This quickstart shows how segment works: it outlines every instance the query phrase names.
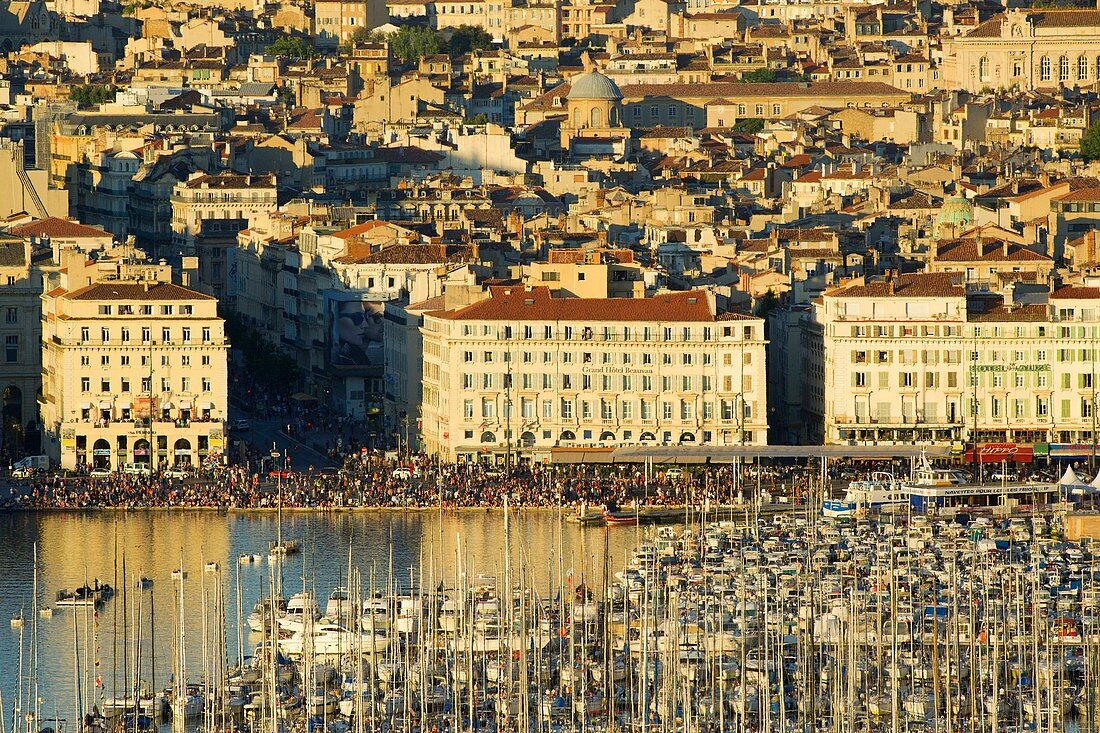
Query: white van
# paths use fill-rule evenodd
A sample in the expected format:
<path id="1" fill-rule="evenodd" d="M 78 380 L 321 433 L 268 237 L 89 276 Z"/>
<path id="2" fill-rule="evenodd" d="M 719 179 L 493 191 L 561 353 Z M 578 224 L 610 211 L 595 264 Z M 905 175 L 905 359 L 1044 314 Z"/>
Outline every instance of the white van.
<path id="1" fill-rule="evenodd" d="M 25 457 L 11 465 L 11 475 L 15 478 L 23 478 L 28 477 L 36 472 L 49 470 L 50 462 L 48 455 L 34 455 Z"/>
<path id="2" fill-rule="evenodd" d="M 122 472 L 128 474 L 132 475 L 151 476 L 151 470 L 148 464 L 142 463 L 126 463 L 123 467 Z"/>

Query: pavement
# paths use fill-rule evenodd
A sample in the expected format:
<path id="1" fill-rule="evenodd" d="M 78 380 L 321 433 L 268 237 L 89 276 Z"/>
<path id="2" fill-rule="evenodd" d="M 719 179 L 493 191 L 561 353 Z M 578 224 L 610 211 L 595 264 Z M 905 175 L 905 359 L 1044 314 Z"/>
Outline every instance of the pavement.
<path id="1" fill-rule="evenodd" d="M 246 410 L 235 404 L 230 404 L 229 429 L 231 440 L 244 439 L 263 452 L 273 450 L 287 457 L 291 470 L 302 470 L 312 466 L 316 468 L 340 468 L 339 464 L 332 461 L 322 452 L 313 447 L 313 443 L 322 444 L 328 441 L 329 437 L 320 433 L 312 433 L 307 436 L 292 436 L 285 433 L 286 419 L 259 419 L 251 418 Z M 249 419 L 251 427 L 248 431 L 237 431 L 232 428 L 239 419 Z M 277 462 L 282 463 L 282 458 Z"/>

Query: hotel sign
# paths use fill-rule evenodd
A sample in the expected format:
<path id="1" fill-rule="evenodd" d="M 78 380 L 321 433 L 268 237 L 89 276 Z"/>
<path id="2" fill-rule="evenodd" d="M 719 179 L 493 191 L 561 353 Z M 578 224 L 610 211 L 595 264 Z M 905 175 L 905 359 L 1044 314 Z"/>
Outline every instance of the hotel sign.
<path id="1" fill-rule="evenodd" d="M 632 374 L 651 375 L 655 373 L 653 368 L 620 367 L 608 365 L 602 366 L 584 366 L 581 373 L 588 374 Z"/>
<path id="2" fill-rule="evenodd" d="M 1007 372 L 1011 371 L 1020 372 L 1038 372 L 1051 371 L 1050 364 L 1016 364 L 1012 365 L 1002 364 L 993 364 L 991 365 L 972 365 L 971 370 L 977 372 Z"/>

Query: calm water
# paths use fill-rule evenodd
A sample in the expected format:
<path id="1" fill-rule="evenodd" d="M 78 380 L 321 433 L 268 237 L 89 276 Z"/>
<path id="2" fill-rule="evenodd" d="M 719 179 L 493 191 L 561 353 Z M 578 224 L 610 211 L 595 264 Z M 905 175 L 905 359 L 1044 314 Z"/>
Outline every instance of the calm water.
<path id="1" fill-rule="evenodd" d="M 10 628 L 9 619 L 22 609 L 27 619 L 22 631 L 24 696 L 26 700 L 32 630 L 37 622 L 40 716 L 74 720 L 77 680 L 87 695 L 110 696 L 115 682 L 121 694 L 123 684 L 122 625 L 140 613 L 141 641 L 140 678 L 160 689 L 168 683 L 179 616 L 179 582 L 171 577 L 182 561 L 185 572 L 184 609 L 189 677 L 197 679 L 201 671 L 200 650 L 204 613 L 211 628 L 217 585 L 223 591 L 228 657 L 237 658 L 237 619 L 245 617 L 269 581 L 274 567 L 266 559 L 267 544 L 277 535 L 275 513 L 219 513 L 190 511 L 19 513 L 0 516 L 0 685 L 6 726 L 10 727 L 20 679 L 20 629 Z M 302 553 L 287 560 L 282 569 L 284 596 L 308 586 L 315 591 L 322 609 L 329 592 L 347 577 L 349 547 L 352 564 L 361 570 L 364 586 L 386 587 L 391 562 L 396 583 L 407 587 L 411 573 L 423 566 L 425 579 L 442 575 L 453 586 L 459 556 L 471 574 L 503 575 L 506 526 L 502 512 L 467 511 L 441 514 L 427 511 L 404 513 L 359 512 L 334 514 L 284 513 L 283 536 L 300 540 Z M 650 528 L 583 528 L 559 520 L 554 510 L 513 512 L 511 523 L 511 568 L 542 590 L 558 585 L 558 567 L 577 582 L 602 583 L 605 553 L 612 570 L 621 567 L 626 554 Z M 32 610 L 53 604 L 59 589 L 72 589 L 96 578 L 121 588 L 124 565 L 131 582 L 143 576 L 152 580 L 152 587 L 140 593 L 131 591 L 124 607 L 121 595 L 101 607 L 97 617 L 83 609 L 57 609 L 51 618 L 39 618 Z M 38 595 L 33 598 L 34 545 L 38 544 Z M 239 564 L 241 553 L 262 555 L 261 563 Z M 205 563 L 218 562 L 218 573 L 204 572 Z M 149 645 L 151 608 L 155 645 Z M 236 605 L 239 585 L 243 614 Z M 245 647 L 251 650 L 245 625 Z"/>

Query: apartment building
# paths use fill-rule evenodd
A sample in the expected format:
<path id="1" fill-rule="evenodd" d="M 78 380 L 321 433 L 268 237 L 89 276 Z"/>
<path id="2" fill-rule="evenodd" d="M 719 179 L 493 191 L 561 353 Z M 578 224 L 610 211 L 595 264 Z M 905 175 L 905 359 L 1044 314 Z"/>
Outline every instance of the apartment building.
<path id="1" fill-rule="evenodd" d="M 226 448 L 224 426 L 227 413 L 227 343 L 215 298 L 172 283 L 170 267 L 120 262 L 113 267 L 85 264 L 83 257 L 67 258 L 60 285 L 42 296 L 42 417 L 46 451 L 65 470 L 82 466 L 118 469 L 129 463 L 145 464 L 156 470 L 218 460 Z"/>
<path id="2" fill-rule="evenodd" d="M 1015 302 L 1011 294 L 967 292 L 958 274 L 923 274 L 841 287 L 825 294 L 815 309 L 822 340 L 824 395 L 824 431 L 826 443 L 911 442 L 1002 444 L 1026 445 L 1035 452 L 1093 442 L 1095 430 L 1097 338 L 1100 334 L 1100 287 L 1058 287 L 1042 302 Z"/>
<path id="3" fill-rule="evenodd" d="M 235 294 L 230 271 L 229 251 L 235 248 L 237 234 L 248 227 L 251 221 L 277 209 L 276 178 L 274 174 L 242 175 L 230 173 L 210 174 L 198 173 L 174 186 L 171 199 L 172 219 L 172 239 L 174 249 L 185 254 L 198 256 L 200 264 L 199 285 L 201 290 L 223 300 Z"/>
<path id="4" fill-rule="evenodd" d="M 0 445 L 13 454 L 37 450 L 38 436 L 38 414 L 36 398 L 41 381 L 40 342 L 41 329 L 40 302 L 44 265 L 50 262 L 49 248 L 32 246 L 28 239 L 2 235 L 0 239 L 0 339 L 3 349 L 0 365 Z"/>
<path id="5" fill-rule="evenodd" d="M 556 447 L 613 446 L 626 444 L 677 445 L 762 445 L 767 443 L 765 343 L 762 319 L 733 313 L 717 314 L 712 295 L 702 291 L 675 292 L 644 299 L 554 297 L 547 287 L 491 286 L 488 297 L 465 307 L 424 313 L 422 432 L 425 450 L 446 460 L 542 460 Z"/>

